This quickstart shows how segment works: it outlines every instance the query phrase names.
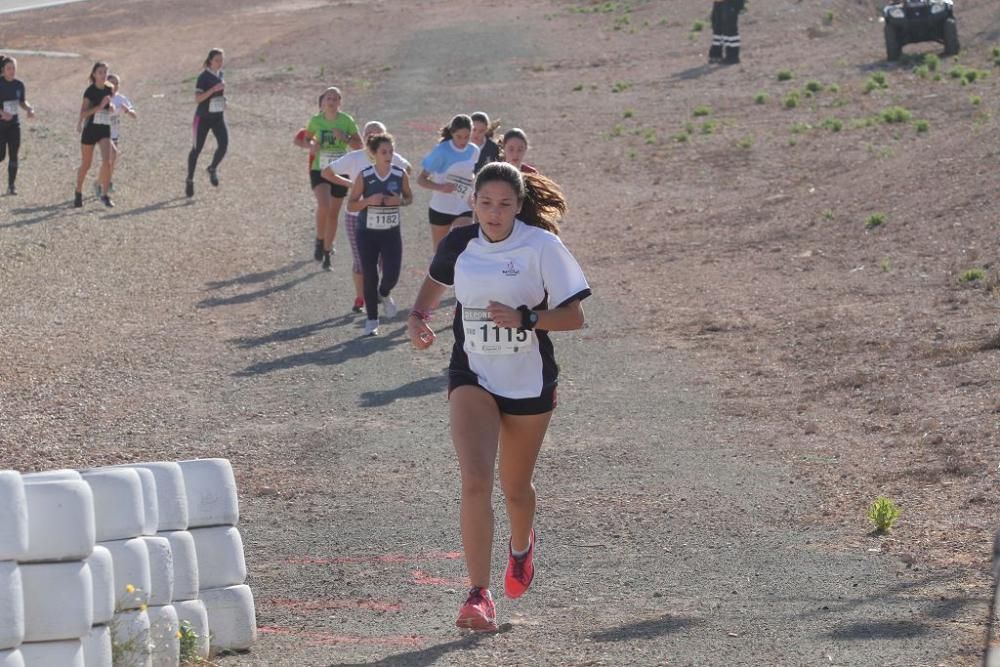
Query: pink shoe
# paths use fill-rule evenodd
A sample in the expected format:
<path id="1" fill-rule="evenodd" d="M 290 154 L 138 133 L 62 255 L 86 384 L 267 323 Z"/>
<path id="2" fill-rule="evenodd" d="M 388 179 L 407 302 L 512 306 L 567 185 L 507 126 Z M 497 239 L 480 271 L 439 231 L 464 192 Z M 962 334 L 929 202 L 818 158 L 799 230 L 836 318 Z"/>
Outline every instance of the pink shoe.
<path id="1" fill-rule="evenodd" d="M 527 553 L 520 557 L 515 557 L 509 548 L 509 559 L 504 582 L 505 595 L 512 600 L 520 597 L 527 591 L 531 584 L 534 576 L 533 555 L 535 544 L 535 533 L 533 528 L 530 535 L 529 548 Z"/>
<path id="2" fill-rule="evenodd" d="M 456 623 L 456 627 L 481 632 L 494 632 L 498 630 L 495 605 L 489 590 L 484 588 L 474 587 L 469 590 L 468 598 L 461 608 Z"/>

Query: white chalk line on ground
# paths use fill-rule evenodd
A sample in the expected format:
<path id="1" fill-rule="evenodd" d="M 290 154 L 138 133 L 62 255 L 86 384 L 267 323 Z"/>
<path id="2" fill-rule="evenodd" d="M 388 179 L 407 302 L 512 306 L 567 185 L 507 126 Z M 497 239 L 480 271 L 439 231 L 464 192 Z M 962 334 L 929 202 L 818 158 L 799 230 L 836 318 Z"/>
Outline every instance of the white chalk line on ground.
<path id="1" fill-rule="evenodd" d="M 29 50 L 7 49 L 0 46 L 0 53 L 5 55 L 22 56 L 37 56 L 55 58 L 80 58 L 80 54 L 68 52 L 47 51 L 37 50 Z"/>
<path id="2" fill-rule="evenodd" d="M 0 14 L 11 13 L 35 9 L 39 9 L 67 4 L 84 1 L 82 0 L 42 0 L 35 2 L 25 2 L 25 0 L 0 0 Z"/>

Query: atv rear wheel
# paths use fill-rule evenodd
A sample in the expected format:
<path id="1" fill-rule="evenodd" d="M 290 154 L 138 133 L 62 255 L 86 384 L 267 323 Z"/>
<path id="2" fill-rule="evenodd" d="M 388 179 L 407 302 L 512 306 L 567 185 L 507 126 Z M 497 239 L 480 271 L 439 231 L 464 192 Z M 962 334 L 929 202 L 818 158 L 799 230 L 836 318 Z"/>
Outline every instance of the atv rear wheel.
<path id="1" fill-rule="evenodd" d="M 900 59 L 902 52 L 902 45 L 896 28 L 887 22 L 884 27 L 885 42 L 887 57 L 887 61 L 894 62 Z"/>
<path id="2" fill-rule="evenodd" d="M 947 18 L 943 28 L 943 34 L 945 49 L 944 54 L 948 56 L 953 56 L 958 54 L 960 50 L 960 46 L 956 20 L 953 18 Z"/>

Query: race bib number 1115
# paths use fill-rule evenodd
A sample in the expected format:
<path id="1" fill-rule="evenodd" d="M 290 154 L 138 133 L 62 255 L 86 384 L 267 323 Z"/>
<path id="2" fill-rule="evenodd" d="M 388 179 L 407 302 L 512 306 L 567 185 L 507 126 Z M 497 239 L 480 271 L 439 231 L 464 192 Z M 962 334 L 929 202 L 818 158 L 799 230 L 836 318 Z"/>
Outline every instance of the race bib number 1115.
<path id="1" fill-rule="evenodd" d="M 462 313 L 465 342 L 464 348 L 467 353 L 485 354 L 490 355 L 517 354 L 532 350 L 534 346 L 534 336 L 532 331 L 502 327 L 497 326 L 490 318 L 488 312 L 484 309 L 463 308 Z"/>

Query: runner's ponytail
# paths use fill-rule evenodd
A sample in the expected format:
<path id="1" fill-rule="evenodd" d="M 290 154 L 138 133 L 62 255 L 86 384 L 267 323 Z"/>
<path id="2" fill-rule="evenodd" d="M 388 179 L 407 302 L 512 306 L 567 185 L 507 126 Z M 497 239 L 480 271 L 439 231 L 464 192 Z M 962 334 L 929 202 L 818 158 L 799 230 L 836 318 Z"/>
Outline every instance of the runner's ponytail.
<path id="1" fill-rule="evenodd" d="M 475 189 L 477 193 L 483 184 L 494 181 L 500 181 L 508 183 L 514 191 L 521 206 L 521 210 L 517 217 L 526 224 L 537 227 L 558 235 L 560 222 L 567 211 L 567 204 L 561 188 L 550 179 L 540 174 L 523 174 L 511 164 L 502 162 L 494 162 L 486 165 L 479 171 L 475 183 Z"/>

